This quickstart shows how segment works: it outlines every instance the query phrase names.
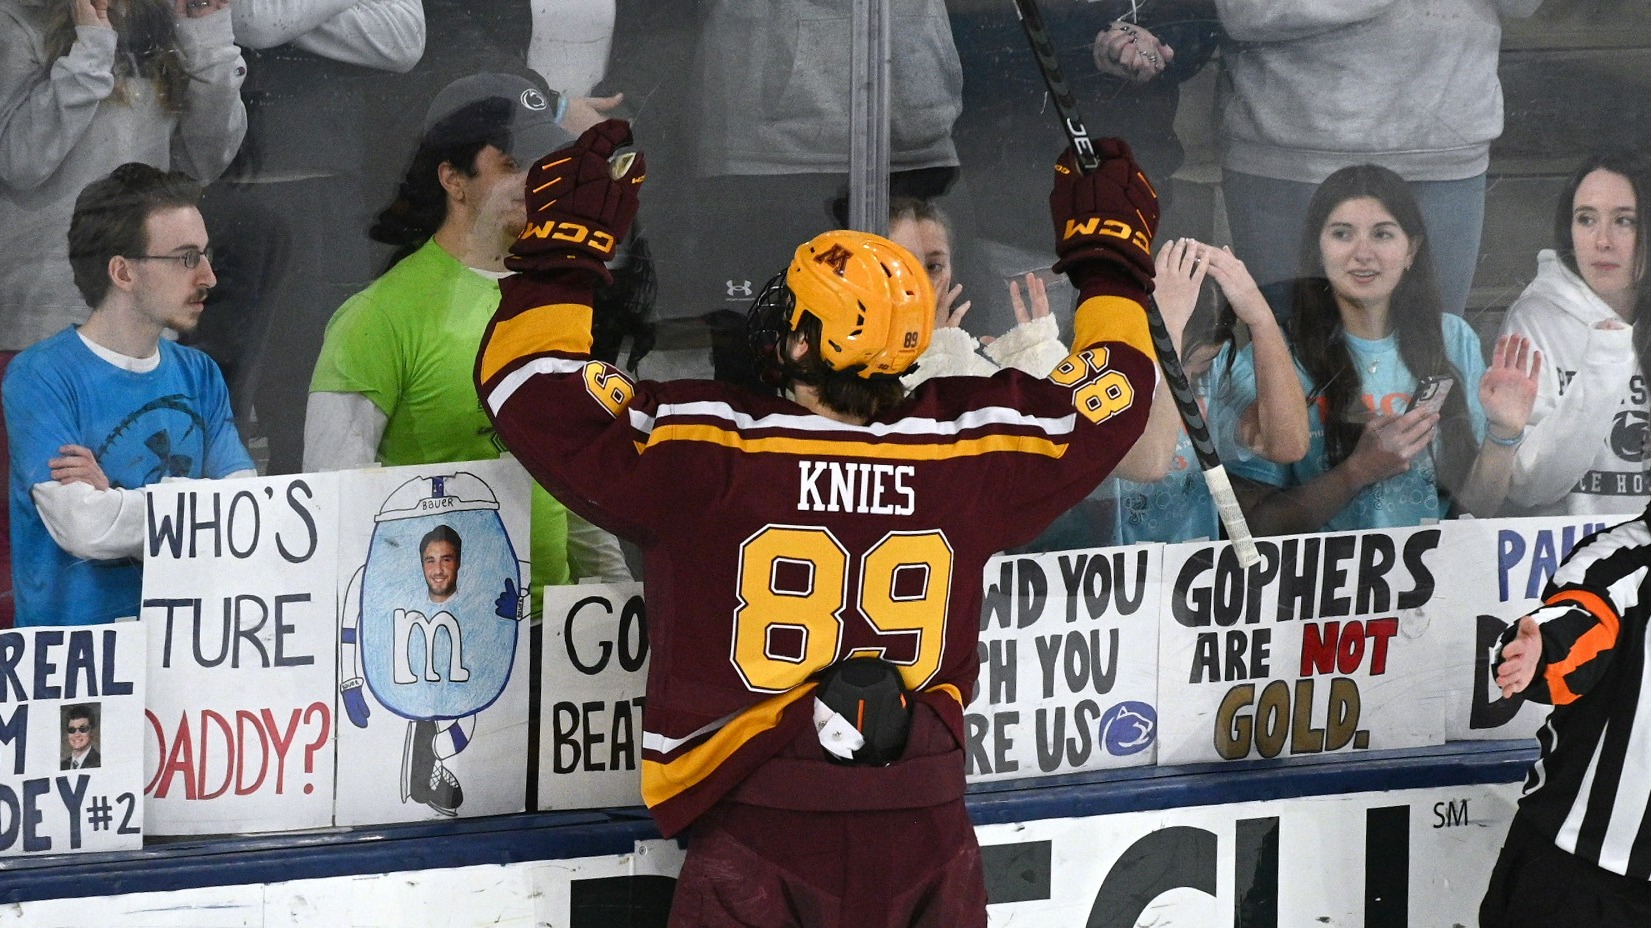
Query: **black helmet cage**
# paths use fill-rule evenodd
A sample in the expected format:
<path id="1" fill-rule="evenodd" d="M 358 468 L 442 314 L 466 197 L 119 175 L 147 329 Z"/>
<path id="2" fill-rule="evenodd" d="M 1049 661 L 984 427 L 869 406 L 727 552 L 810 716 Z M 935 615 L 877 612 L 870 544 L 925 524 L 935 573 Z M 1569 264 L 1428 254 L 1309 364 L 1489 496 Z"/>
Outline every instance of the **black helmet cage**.
<path id="1" fill-rule="evenodd" d="M 786 272 L 782 271 L 768 280 L 752 303 L 748 314 L 747 327 L 748 341 L 755 357 L 759 375 L 765 384 L 777 388 L 783 383 L 787 360 L 782 355 L 782 345 L 791 331 L 790 318 L 795 308 L 795 298 L 786 282 Z"/>

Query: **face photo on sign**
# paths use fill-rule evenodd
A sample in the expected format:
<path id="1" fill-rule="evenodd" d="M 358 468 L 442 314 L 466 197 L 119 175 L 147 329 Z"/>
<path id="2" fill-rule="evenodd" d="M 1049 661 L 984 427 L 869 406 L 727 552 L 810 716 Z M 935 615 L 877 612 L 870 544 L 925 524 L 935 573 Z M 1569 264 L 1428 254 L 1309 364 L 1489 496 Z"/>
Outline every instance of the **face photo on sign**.
<path id="1" fill-rule="evenodd" d="M 102 710 L 98 703 L 78 703 L 59 708 L 62 733 L 61 766 L 62 770 L 98 768 L 101 764 L 101 757 L 99 749 L 98 724 Z"/>

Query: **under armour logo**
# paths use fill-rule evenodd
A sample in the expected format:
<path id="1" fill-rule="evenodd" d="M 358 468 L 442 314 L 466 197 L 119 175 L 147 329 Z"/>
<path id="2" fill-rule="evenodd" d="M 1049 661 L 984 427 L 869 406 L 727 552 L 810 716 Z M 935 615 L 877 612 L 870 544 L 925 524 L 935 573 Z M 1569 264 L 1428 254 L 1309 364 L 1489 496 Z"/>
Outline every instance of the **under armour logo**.
<path id="1" fill-rule="evenodd" d="M 852 253 L 839 244 L 835 244 L 830 249 L 814 258 L 817 263 L 826 264 L 839 276 L 844 276 L 846 272 L 846 265 L 852 258 Z"/>
<path id="2" fill-rule="evenodd" d="M 731 280 L 725 281 L 727 297 L 732 298 L 741 296 L 746 297 L 753 297 L 753 286 L 751 280 L 737 281 Z"/>

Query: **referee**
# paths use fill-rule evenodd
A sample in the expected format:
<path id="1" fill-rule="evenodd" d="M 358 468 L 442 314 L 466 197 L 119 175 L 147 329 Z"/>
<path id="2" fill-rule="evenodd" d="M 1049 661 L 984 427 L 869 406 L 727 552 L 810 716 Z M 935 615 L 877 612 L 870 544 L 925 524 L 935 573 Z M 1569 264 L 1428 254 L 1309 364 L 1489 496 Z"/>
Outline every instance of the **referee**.
<path id="1" fill-rule="evenodd" d="M 1502 636 L 1496 681 L 1505 699 L 1517 694 L 1554 707 L 1538 734 L 1540 749 L 1480 909 L 1481 928 L 1622 928 L 1651 926 L 1651 687 L 1647 681 L 1648 617 L 1651 613 L 1651 526 L 1644 516 L 1591 536 L 1576 547 L 1551 580 L 1541 607 L 1509 627 Z"/>

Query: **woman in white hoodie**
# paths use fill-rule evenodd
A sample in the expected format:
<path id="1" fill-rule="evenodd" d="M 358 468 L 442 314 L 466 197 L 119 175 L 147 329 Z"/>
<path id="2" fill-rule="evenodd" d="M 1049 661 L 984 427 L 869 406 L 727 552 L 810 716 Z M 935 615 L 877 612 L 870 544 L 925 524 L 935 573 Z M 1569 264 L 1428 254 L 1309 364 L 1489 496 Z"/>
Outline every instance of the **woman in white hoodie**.
<path id="1" fill-rule="evenodd" d="M 1537 276 L 1508 310 L 1502 331 L 1526 333 L 1547 360 L 1529 427 L 1520 446 L 1508 495 L 1509 504 L 1529 514 L 1639 513 L 1651 498 L 1645 471 L 1648 401 L 1642 361 L 1651 332 L 1643 306 L 1651 296 L 1651 289 L 1643 286 L 1648 246 L 1638 227 L 1638 208 L 1651 184 L 1651 163 L 1631 152 L 1617 151 L 1594 155 L 1573 174 L 1560 197 L 1555 224 L 1556 248 L 1539 252 Z"/>

